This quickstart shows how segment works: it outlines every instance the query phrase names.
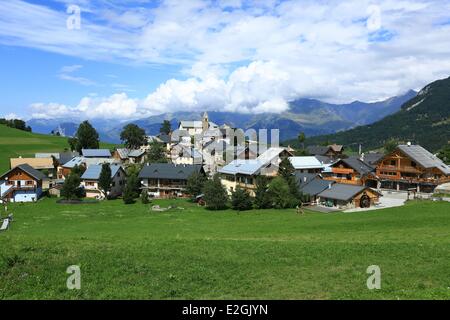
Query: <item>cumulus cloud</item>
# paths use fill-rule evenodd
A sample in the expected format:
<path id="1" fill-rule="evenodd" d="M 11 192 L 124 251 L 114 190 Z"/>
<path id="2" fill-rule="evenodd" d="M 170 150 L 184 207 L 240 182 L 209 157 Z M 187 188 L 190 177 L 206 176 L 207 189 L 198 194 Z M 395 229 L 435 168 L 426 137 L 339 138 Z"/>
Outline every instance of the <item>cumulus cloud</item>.
<path id="1" fill-rule="evenodd" d="M 205 1 L 198 0 L 184 1 L 165 0 L 153 6 L 127 7 L 124 2 L 113 6 L 105 2 L 77 1 L 82 8 L 81 30 L 68 31 L 65 27 L 66 13 L 47 7 L 18 0 L 11 0 L 0 6 L 0 44 L 26 46 L 87 59 L 128 64 L 176 65 L 181 71 L 179 75 L 162 83 L 139 101 L 122 94 L 89 100 L 87 105 L 69 107 L 59 104 L 47 104 L 48 108 L 76 110 L 90 117 L 121 117 L 130 118 L 177 110 L 223 110 L 241 112 L 281 112 L 287 109 L 289 101 L 301 97 L 319 98 L 329 102 L 375 101 L 402 93 L 409 89 L 417 89 L 434 80 L 448 76 L 450 65 L 450 1 L 416 0 L 382 0 L 316 1 L 312 0 L 258 1 L 251 3 L 237 0 Z M 63 79 L 86 84 L 86 79 L 72 74 L 80 69 L 64 73 Z M 91 15 L 82 15 L 87 10 Z"/>

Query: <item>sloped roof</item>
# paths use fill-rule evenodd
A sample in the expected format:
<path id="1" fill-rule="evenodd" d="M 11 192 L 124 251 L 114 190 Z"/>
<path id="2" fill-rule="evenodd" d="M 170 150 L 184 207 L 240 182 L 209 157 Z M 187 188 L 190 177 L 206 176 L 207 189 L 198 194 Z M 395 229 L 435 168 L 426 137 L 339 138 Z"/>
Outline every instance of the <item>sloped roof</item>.
<path id="1" fill-rule="evenodd" d="M 66 168 L 74 168 L 75 166 L 79 166 L 83 163 L 84 159 L 84 158 L 80 156 L 76 156 L 78 157 L 75 157 L 69 161 L 63 164 L 62 166 Z"/>
<path id="2" fill-rule="evenodd" d="M 295 172 L 295 177 L 299 186 L 301 187 L 304 186 L 310 182 L 318 176 L 318 174 L 312 173 L 305 173 Z"/>
<path id="3" fill-rule="evenodd" d="M 35 158 L 49 158 L 54 157 L 55 159 L 59 159 L 60 157 L 60 153 L 35 153 Z"/>
<path id="4" fill-rule="evenodd" d="M 85 157 L 111 157 L 111 153 L 110 150 L 106 149 L 82 149 L 82 155 Z"/>
<path id="5" fill-rule="evenodd" d="M 59 164 L 64 164 L 71 160 L 75 157 L 79 156 L 79 153 L 75 151 L 72 152 L 68 151 L 66 152 L 60 153 L 59 156 L 58 160 Z"/>
<path id="6" fill-rule="evenodd" d="M 126 148 L 117 148 L 116 151 L 119 156 L 120 159 L 127 159 L 128 157 L 128 153 L 129 155 L 130 150 Z"/>
<path id="7" fill-rule="evenodd" d="M 236 174 L 241 174 L 252 175 L 256 173 L 263 167 L 268 163 L 264 162 L 257 159 L 237 159 L 232 161 L 226 165 L 217 172 L 222 173 L 235 175 Z"/>
<path id="8" fill-rule="evenodd" d="M 374 168 L 357 158 L 348 158 L 346 159 L 342 159 L 336 162 L 333 166 L 337 165 L 341 162 L 342 162 L 356 171 L 361 175 L 363 176 L 374 171 Z"/>
<path id="9" fill-rule="evenodd" d="M 202 128 L 203 126 L 202 121 L 198 121 L 182 120 L 181 122 L 180 120 L 180 125 L 184 128 Z"/>
<path id="10" fill-rule="evenodd" d="M 309 154 L 314 155 L 324 155 L 328 152 L 329 148 L 328 146 L 307 146 L 306 149 Z"/>
<path id="11" fill-rule="evenodd" d="M 443 161 L 419 145 L 398 145 L 398 149 L 412 159 L 421 166 L 427 169 L 432 168 L 437 168 L 445 174 L 450 176 L 450 166 L 446 165 Z"/>
<path id="12" fill-rule="evenodd" d="M 271 147 L 258 156 L 257 160 L 258 160 L 263 163 L 267 163 L 270 162 L 280 155 L 282 152 L 286 151 L 286 148 L 278 147 Z"/>
<path id="13" fill-rule="evenodd" d="M 144 166 L 140 172 L 138 177 L 141 179 L 166 179 L 185 180 L 189 178 L 193 173 L 202 171 L 202 165 L 178 165 L 170 163 L 152 163 Z"/>
<path id="14" fill-rule="evenodd" d="M 50 158 L 11 158 L 10 161 L 10 167 L 13 168 L 23 164 L 27 164 L 33 168 L 36 169 L 52 169 L 55 167 L 53 158 L 49 157 Z"/>
<path id="15" fill-rule="evenodd" d="M 316 169 L 316 168 L 320 169 L 324 168 L 324 166 L 316 157 L 312 156 L 301 156 L 297 157 L 289 157 L 289 159 L 292 165 L 295 169 Z"/>
<path id="16" fill-rule="evenodd" d="M 80 179 L 91 180 L 98 180 L 102 169 L 102 165 L 92 165 L 87 168 L 87 169 L 83 174 Z M 113 178 L 122 167 L 119 165 L 112 165 L 110 166 L 111 170 L 111 178 Z"/>
<path id="17" fill-rule="evenodd" d="M 35 169 L 29 165 L 25 163 L 26 164 L 21 164 L 12 168 L 1 176 L 0 175 L 0 179 L 2 179 L 12 171 L 17 168 L 19 168 L 33 177 L 38 180 L 44 180 L 48 178 L 41 172 Z"/>
<path id="18" fill-rule="evenodd" d="M 120 163 L 121 162 L 117 160 L 112 158 L 87 158 L 80 156 L 74 158 L 62 166 L 65 168 L 73 168 L 77 165 L 78 166 L 84 164 L 88 167 L 92 165 L 97 165 L 105 163 L 116 164 Z"/>
<path id="19" fill-rule="evenodd" d="M 330 187 L 330 184 L 332 187 L 335 183 L 334 181 L 324 180 L 317 177 L 308 183 L 302 188 L 301 189 L 302 193 L 312 195 L 310 196 L 315 196 L 319 194 Z"/>
<path id="20" fill-rule="evenodd" d="M 128 155 L 128 157 L 139 157 L 145 154 L 145 151 L 138 149 L 136 150 L 131 150 Z"/>
<path id="21" fill-rule="evenodd" d="M 320 197 L 329 199 L 347 201 L 351 199 L 358 194 L 367 189 L 369 187 L 346 184 L 343 184 L 335 183 L 330 187 L 332 188 L 327 189 L 320 193 L 319 194 Z"/>

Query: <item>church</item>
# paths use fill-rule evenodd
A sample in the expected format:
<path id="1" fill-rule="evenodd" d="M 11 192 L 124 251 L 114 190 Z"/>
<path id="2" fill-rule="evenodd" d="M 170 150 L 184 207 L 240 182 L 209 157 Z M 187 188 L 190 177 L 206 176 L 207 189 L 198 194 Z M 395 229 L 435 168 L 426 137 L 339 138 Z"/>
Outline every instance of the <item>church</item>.
<path id="1" fill-rule="evenodd" d="M 181 131 L 182 130 L 186 131 L 191 136 L 197 135 L 201 134 L 209 129 L 214 129 L 218 128 L 218 125 L 214 123 L 209 121 L 208 115 L 206 111 L 203 115 L 203 116 L 201 121 L 196 121 L 184 120 L 180 121 L 178 129 Z"/>

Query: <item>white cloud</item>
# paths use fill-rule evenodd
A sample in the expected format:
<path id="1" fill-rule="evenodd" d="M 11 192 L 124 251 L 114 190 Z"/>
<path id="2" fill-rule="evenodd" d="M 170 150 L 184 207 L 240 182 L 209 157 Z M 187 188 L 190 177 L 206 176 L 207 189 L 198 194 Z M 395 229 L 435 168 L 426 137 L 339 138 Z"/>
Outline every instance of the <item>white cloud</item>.
<path id="1" fill-rule="evenodd" d="M 3 116 L 3 118 L 7 120 L 17 119 L 21 120 L 22 118 L 16 114 L 14 113 L 10 113 Z"/>
<path id="2" fill-rule="evenodd" d="M 71 75 L 75 72 L 79 70 L 84 66 L 80 65 L 69 65 L 71 66 L 66 66 L 62 67 L 59 74 L 58 75 L 59 79 L 75 82 L 82 85 L 87 86 L 97 85 L 96 84 L 95 82 L 89 79 L 83 77 Z"/>
<path id="3" fill-rule="evenodd" d="M 179 76 L 164 82 L 140 102 L 127 97 L 120 101 L 127 106 L 122 113 L 104 114 L 94 111 L 88 116 L 143 116 L 166 111 L 211 109 L 243 112 L 284 111 L 289 100 L 301 97 L 319 98 L 330 102 L 373 101 L 396 95 L 412 88 L 417 89 L 436 79 L 446 77 L 450 68 L 450 1 L 414 0 L 401 0 L 297 1 L 258 1 L 252 4 L 238 0 L 208 1 L 163 1 L 154 7 L 146 7 L 144 0 L 141 7 L 129 8 L 122 4 L 109 5 L 105 2 L 78 1 L 82 8 L 81 30 L 69 30 L 65 28 L 66 13 L 16 0 L 10 0 L 0 7 L 0 44 L 26 46 L 92 60 L 179 66 L 182 71 Z M 90 102 L 88 110 L 116 106 L 117 98 L 106 97 Z M 86 84 L 90 80 L 65 72 L 63 79 Z M 380 19 L 372 16 L 376 5 L 380 10 Z M 91 15 L 83 15 L 83 10 L 89 11 Z M 122 92 L 128 88 L 116 86 Z M 123 78 L 116 81 L 119 85 Z"/>

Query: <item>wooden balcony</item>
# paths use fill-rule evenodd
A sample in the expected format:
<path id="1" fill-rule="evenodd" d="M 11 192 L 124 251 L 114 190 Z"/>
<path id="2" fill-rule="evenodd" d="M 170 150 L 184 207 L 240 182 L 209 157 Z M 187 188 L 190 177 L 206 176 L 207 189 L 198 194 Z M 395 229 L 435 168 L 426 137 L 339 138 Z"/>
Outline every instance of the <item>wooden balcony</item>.
<path id="1" fill-rule="evenodd" d="M 353 174 L 354 172 L 354 170 L 353 169 L 343 168 L 332 168 L 332 172 L 336 174 L 345 174 L 345 175 L 349 174 Z"/>
<path id="2" fill-rule="evenodd" d="M 415 167 L 409 166 L 396 166 L 386 165 L 382 165 L 377 167 L 377 170 L 382 171 L 391 171 L 400 172 L 417 173 L 419 174 L 423 171 L 421 171 Z"/>

